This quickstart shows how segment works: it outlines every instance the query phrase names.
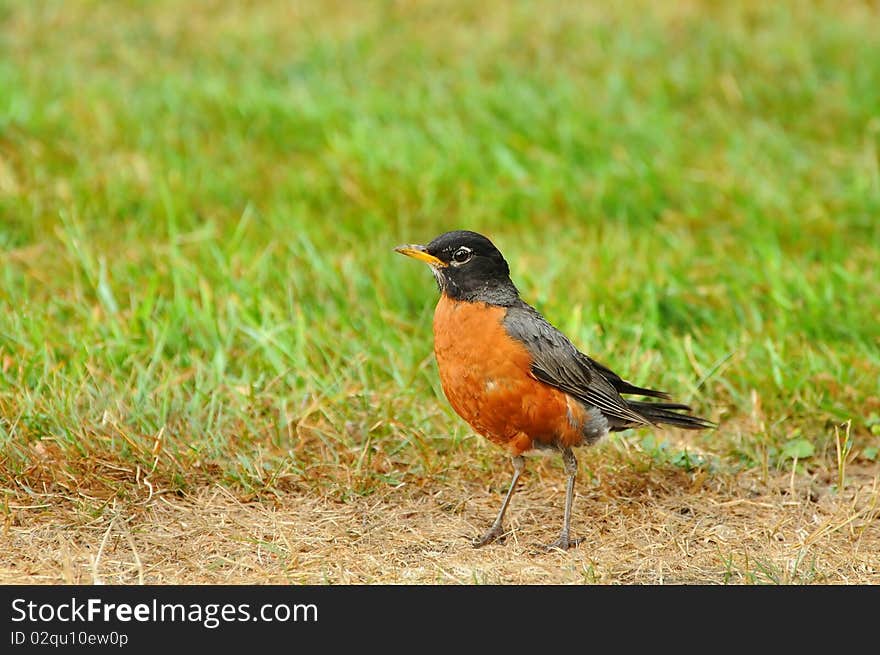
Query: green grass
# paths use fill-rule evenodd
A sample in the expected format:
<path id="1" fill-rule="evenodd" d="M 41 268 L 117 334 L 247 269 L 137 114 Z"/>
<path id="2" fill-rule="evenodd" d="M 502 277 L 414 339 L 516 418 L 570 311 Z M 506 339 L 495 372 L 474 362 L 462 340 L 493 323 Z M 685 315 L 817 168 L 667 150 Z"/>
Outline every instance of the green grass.
<path id="1" fill-rule="evenodd" d="M 693 3 L 688 9 L 633 1 L 602 10 L 573 2 L 552 6 L 494 1 L 483 3 L 249 3 L 246 10 L 222 2 L 196 3 L 184 12 L 174 2 L 5 2 L 0 10 L 0 485 L 15 493 L 44 484 L 123 495 L 147 471 L 162 485 L 176 489 L 216 480 L 254 494 L 293 487 L 346 496 L 413 479 L 486 469 L 501 455 L 470 436 L 442 397 L 431 356 L 430 319 L 436 291 L 427 270 L 391 252 L 398 243 L 424 241 L 449 228 L 469 228 L 489 234 L 507 256 L 522 294 L 586 351 L 636 383 L 664 387 L 722 423 L 717 432 L 693 436 L 693 443 L 728 466 L 785 466 L 794 439 L 813 445 L 811 458 L 835 467 L 835 426 L 852 420 L 853 456 L 877 459 L 880 400 L 880 16 L 863 3 Z"/>

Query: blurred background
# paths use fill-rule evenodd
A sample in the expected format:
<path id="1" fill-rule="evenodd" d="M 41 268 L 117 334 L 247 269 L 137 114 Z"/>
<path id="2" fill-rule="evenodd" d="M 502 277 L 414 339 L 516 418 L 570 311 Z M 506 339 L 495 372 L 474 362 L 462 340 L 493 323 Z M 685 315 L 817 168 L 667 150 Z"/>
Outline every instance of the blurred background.
<path id="1" fill-rule="evenodd" d="M 835 459 L 835 427 L 845 426 L 847 454 L 875 468 L 880 430 L 880 163 L 880 12 L 872 2 L 477 2 L 260 2 L 2 2 L 0 10 L 0 477 L 8 494 L 60 485 L 96 496 L 139 494 L 143 474 L 158 488 L 184 489 L 216 480 L 249 496 L 301 488 L 344 498 L 399 483 L 500 470 L 500 452 L 474 438 L 442 398 L 431 353 L 431 316 L 437 292 L 428 271 L 391 251 L 399 243 L 423 242 L 458 227 L 486 233 L 507 256 L 521 293 L 588 353 L 634 382 L 667 389 L 722 425 L 716 432 L 692 436 L 685 460 L 670 458 L 658 435 L 623 436 L 657 464 L 724 469 L 823 465 Z"/>

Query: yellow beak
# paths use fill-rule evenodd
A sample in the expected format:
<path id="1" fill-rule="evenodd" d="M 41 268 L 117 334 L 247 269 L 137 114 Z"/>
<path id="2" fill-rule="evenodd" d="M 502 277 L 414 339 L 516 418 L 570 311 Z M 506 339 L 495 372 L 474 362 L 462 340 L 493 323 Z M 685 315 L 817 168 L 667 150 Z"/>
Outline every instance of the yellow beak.
<path id="1" fill-rule="evenodd" d="M 415 244 L 397 246 L 394 250 L 399 253 L 419 260 L 434 266 L 443 267 L 448 265 L 438 258 L 428 253 L 424 246 Z"/>

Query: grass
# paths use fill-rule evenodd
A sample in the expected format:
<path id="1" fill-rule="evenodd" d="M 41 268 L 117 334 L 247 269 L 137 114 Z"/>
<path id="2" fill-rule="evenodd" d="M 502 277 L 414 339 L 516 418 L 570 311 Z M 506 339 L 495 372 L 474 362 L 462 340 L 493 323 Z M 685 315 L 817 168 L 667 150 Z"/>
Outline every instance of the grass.
<path id="1" fill-rule="evenodd" d="M 495 0 L 475 5 L 457 2 L 199 3 L 182 13 L 172 1 L 0 3 L 0 482 L 7 506 L 40 504 L 47 493 L 99 515 L 111 502 L 132 502 L 160 492 L 193 493 L 216 482 L 244 499 L 311 493 L 349 502 L 408 484 L 433 488 L 489 480 L 503 488 L 508 472 L 501 453 L 472 435 L 443 399 L 432 360 L 430 320 L 436 290 L 427 272 L 390 249 L 458 227 L 488 233 L 505 253 L 522 294 L 587 352 L 634 382 L 664 388 L 721 423 L 719 430 L 671 442 L 664 433 L 623 435 L 612 448 L 641 452 L 622 469 L 829 476 L 839 488 L 848 464 L 877 472 L 880 441 L 880 113 L 880 15 L 867 3 L 617 3 L 613 9 L 558 2 L 552 10 Z"/>

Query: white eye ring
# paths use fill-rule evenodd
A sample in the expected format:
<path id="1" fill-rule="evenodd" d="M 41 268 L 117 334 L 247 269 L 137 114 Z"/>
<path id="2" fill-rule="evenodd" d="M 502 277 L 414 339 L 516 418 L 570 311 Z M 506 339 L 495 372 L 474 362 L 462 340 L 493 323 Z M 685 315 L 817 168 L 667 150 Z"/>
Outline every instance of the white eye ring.
<path id="1" fill-rule="evenodd" d="M 469 247 L 461 246 L 453 253 L 452 260 L 452 265 L 460 265 L 465 263 L 471 259 L 472 255 L 472 251 Z"/>

